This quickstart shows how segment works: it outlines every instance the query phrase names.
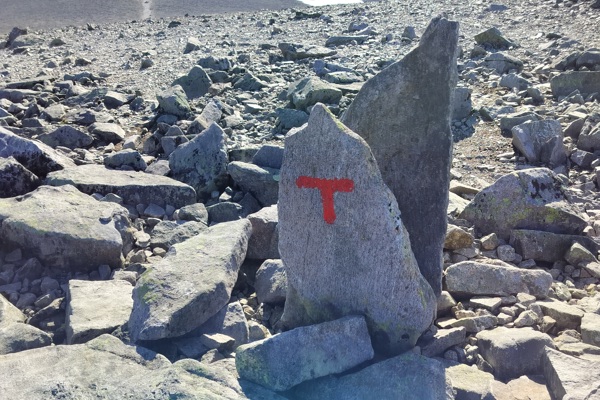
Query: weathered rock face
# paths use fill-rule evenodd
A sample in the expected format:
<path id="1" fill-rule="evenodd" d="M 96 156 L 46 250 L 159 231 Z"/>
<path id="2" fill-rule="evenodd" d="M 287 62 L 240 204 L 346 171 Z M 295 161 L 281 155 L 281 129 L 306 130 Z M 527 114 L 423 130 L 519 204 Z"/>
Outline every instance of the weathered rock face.
<path id="1" fill-rule="evenodd" d="M 539 261 L 553 262 L 562 260 L 569 249 L 574 243 L 578 243 L 588 250 L 595 254 L 598 252 L 598 246 L 593 239 L 586 236 L 556 234 L 548 232 L 529 230 L 520 230 L 516 229 L 511 232 L 510 239 L 510 243 L 524 259 L 533 259 Z"/>
<path id="2" fill-rule="evenodd" d="M 16 244 L 44 262 L 57 267 L 86 271 L 92 270 L 103 264 L 107 264 L 113 267 L 121 266 L 123 246 L 127 239 L 126 231 L 130 224 L 127 210 L 115 203 L 97 201 L 91 197 L 78 191 L 75 187 L 68 185 L 60 187 L 42 186 L 29 194 L 19 197 L 0 200 L 0 220 L 1 224 L 0 237 L 4 242 Z"/>
<path id="3" fill-rule="evenodd" d="M 542 121 L 534 121 L 523 123 L 512 128 L 513 142 L 515 146 L 526 158 L 529 162 L 536 163 L 540 162 L 547 164 L 551 167 L 556 167 L 565 164 L 567 159 L 566 150 L 563 141 L 563 135 L 561 126 L 559 121 L 555 120 L 544 120 Z"/>
<path id="4" fill-rule="evenodd" d="M 40 183 L 40 179 L 28 170 L 11 156 L 7 158 L 0 158 L 0 198 L 13 197 L 27 193 L 35 189 Z"/>
<path id="5" fill-rule="evenodd" d="M 598 393 L 600 390 L 600 362 L 596 361 L 591 361 L 567 355 L 551 348 L 545 348 L 543 356 L 543 371 L 548 388 L 555 399 L 573 400 L 578 399 L 587 399 L 594 400 L 598 399 Z"/>
<path id="6" fill-rule="evenodd" d="M 51 147 L 62 146 L 67 147 L 72 149 L 77 148 L 86 148 L 90 146 L 94 139 L 89 133 L 81 131 L 68 125 L 64 125 L 50 133 L 39 136 L 39 140 Z"/>
<path id="7" fill-rule="evenodd" d="M 248 218 L 252 224 L 253 228 L 253 234 L 249 242 L 247 258 L 252 259 L 262 259 L 279 258 L 278 243 L 278 230 L 277 225 L 278 221 L 277 210 L 277 206 L 274 205 L 269 207 L 265 207 L 259 211 L 248 216 Z"/>
<path id="8" fill-rule="evenodd" d="M 274 168 L 264 167 L 244 162 L 234 161 L 228 164 L 227 170 L 233 180 L 243 191 L 251 193 L 263 206 L 269 206 L 277 203 L 279 186 L 278 177 L 279 170 Z"/>
<path id="9" fill-rule="evenodd" d="M 580 234 L 586 225 L 585 220 L 574 211 L 566 202 L 561 183 L 549 169 L 543 168 L 534 168 L 510 173 L 498 179 L 495 183 L 479 192 L 462 213 L 461 217 L 473 223 L 482 234 L 496 233 L 500 237 L 507 240 L 512 229 L 524 229 L 545 231 L 564 234 Z"/>
<path id="10" fill-rule="evenodd" d="M 194 66 L 187 74 L 177 79 L 172 83 L 175 85 L 180 85 L 189 99 L 200 97 L 207 93 L 212 83 L 209 76 L 201 66 Z"/>
<path id="11" fill-rule="evenodd" d="M 576 90 L 579 90 L 582 95 L 588 95 L 594 93 L 600 92 L 600 71 L 571 71 L 563 73 L 557 75 L 550 80 L 551 89 L 554 96 L 558 97 L 561 96 L 567 96 Z"/>
<path id="12" fill-rule="evenodd" d="M 133 293 L 134 306 L 129 322 L 129 329 L 133 340 L 155 340 L 164 338 L 181 336 L 200 326 L 227 304 L 236 281 L 239 268 L 246 254 L 248 240 L 251 234 L 251 223 L 247 220 L 239 220 L 216 225 L 194 237 L 175 245 L 161 262 L 147 269 L 138 281 Z"/>
<path id="13" fill-rule="evenodd" d="M 199 134 L 192 140 L 178 147 L 169 157 L 169 166 L 171 170 L 171 177 L 192 186 L 196 190 L 198 201 L 210 200 L 212 191 L 222 191 L 227 185 L 228 180 L 227 169 L 228 158 L 224 138 L 224 131 L 214 122 L 205 130 Z"/>
<path id="14" fill-rule="evenodd" d="M 131 205 L 154 203 L 163 207 L 168 204 L 177 208 L 196 203 L 196 194 L 193 188 L 188 185 L 171 178 L 139 172 L 112 170 L 100 165 L 84 165 L 74 168 L 66 169 L 49 174 L 45 182 L 52 186 L 73 185 L 83 192 L 89 194 L 97 193 L 104 194 L 113 193 L 123 198 L 124 202 Z"/>
<path id="15" fill-rule="evenodd" d="M 441 292 L 442 250 L 446 229 L 446 210 L 448 201 L 449 174 L 452 146 L 452 137 L 450 126 L 451 102 L 457 79 L 456 64 L 456 52 L 458 37 L 458 23 L 437 17 L 430 24 L 423 35 L 418 46 L 398 62 L 389 66 L 365 84 L 342 118 L 342 122 L 366 140 L 372 150 L 384 180 L 397 199 L 404 223 L 411 238 L 411 245 L 421 271 L 437 295 Z"/>
<path id="16" fill-rule="evenodd" d="M 402 223 L 394 196 L 384 184 L 370 149 L 364 141 L 337 121 L 323 105 L 317 104 L 313 110 L 307 127 L 287 136 L 281 176 L 279 204 L 279 249 L 287 270 L 288 290 L 282 322 L 289 328 L 331 320 L 347 315 L 360 314 L 366 316 L 375 350 L 387 353 L 398 353 L 413 346 L 419 336 L 431 323 L 435 314 L 435 297 L 431 288 L 420 273 L 410 246 L 409 237 Z M 334 159 L 330 156 L 331 148 L 336 148 L 341 156 Z"/>
<path id="17" fill-rule="evenodd" d="M 372 358 L 374 354 L 364 317 L 350 316 L 341 319 L 320 324 L 297 328 L 268 338 L 239 347 L 236 352 L 236 366 L 241 378 L 257 383 L 272 390 L 281 391 L 286 390 L 302 382 L 331 374 L 342 372 Z"/>

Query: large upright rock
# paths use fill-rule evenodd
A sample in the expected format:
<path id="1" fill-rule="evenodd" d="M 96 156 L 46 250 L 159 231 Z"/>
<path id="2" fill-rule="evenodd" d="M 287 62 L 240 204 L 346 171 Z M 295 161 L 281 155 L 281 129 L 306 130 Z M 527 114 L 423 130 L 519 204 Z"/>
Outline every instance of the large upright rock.
<path id="1" fill-rule="evenodd" d="M 196 191 L 199 202 L 209 200 L 213 191 L 222 191 L 228 184 L 227 165 L 228 159 L 225 141 L 225 135 L 223 131 L 216 123 L 212 123 L 208 128 L 199 134 L 192 140 L 179 146 L 169 157 L 169 166 L 171 170 L 171 177 L 192 186 Z"/>
<path id="2" fill-rule="evenodd" d="M 372 153 L 364 140 L 341 124 L 322 104 L 316 104 L 306 127 L 287 136 L 281 176 L 279 204 L 279 250 L 287 269 L 288 289 L 283 318 L 284 325 L 289 328 L 332 320 L 346 315 L 361 314 L 366 317 L 375 349 L 380 352 L 396 354 L 413 346 L 420 335 L 431 323 L 435 314 L 435 296 L 427 282 L 420 273 L 394 197 L 383 181 Z M 335 148 L 341 157 L 331 157 L 331 148 Z"/>
<path id="3" fill-rule="evenodd" d="M 181 336 L 200 326 L 227 304 L 237 277 L 240 266 L 244 259 L 252 229 L 249 221 L 245 219 L 215 225 L 196 236 L 173 246 L 162 261 L 147 269 L 138 281 L 133 293 L 134 304 L 129 323 L 130 334 L 133 340 L 155 340 L 164 338 Z"/>
<path id="4" fill-rule="evenodd" d="M 412 248 L 421 271 L 437 295 L 441 294 L 442 260 L 442 250 L 446 229 L 446 217 L 452 144 L 452 136 L 450 128 L 451 106 L 453 91 L 457 81 L 456 54 L 458 35 L 458 23 L 438 17 L 431 22 L 421 38 L 419 45 L 398 62 L 391 65 L 365 84 L 342 118 L 342 122 L 366 140 L 372 150 L 384 180 L 396 197 L 405 224 L 411 239 Z"/>

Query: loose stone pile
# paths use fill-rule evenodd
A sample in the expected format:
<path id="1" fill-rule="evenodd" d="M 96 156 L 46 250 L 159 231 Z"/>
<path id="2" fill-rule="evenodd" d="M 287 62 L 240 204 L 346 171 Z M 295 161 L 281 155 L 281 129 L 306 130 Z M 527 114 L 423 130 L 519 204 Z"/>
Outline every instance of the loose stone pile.
<path id="1" fill-rule="evenodd" d="M 368 398 L 391 399 L 596 399 L 600 390 L 600 204 L 596 181 L 600 165 L 600 59 L 597 2 L 511 2 L 488 5 L 415 2 L 409 6 L 394 1 L 303 10 L 197 17 L 35 33 L 16 27 L 0 46 L 5 61 L 0 70 L 0 278 L 0 392 L 5 398 L 95 397 L 100 398 L 299 399 Z M 453 12 L 447 17 L 433 17 L 445 8 Z M 567 25 L 580 28 L 557 33 Z"/>

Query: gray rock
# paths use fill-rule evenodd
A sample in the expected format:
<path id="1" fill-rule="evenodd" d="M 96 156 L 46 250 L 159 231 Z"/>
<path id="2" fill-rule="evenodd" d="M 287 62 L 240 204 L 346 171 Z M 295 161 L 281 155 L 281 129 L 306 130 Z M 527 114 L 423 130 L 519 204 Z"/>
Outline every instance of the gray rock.
<path id="1" fill-rule="evenodd" d="M 268 86 L 268 84 L 250 73 L 246 73 L 245 75 L 234 84 L 234 89 L 237 89 L 245 91 L 258 91 Z"/>
<path id="2" fill-rule="evenodd" d="M 489 68 L 494 69 L 500 74 L 504 74 L 512 70 L 521 71 L 523 68 L 523 61 L 517 58 L 502 52 L 496 52 L 490 54 L 485 57 L 483 65 Z"/>
<path id="3" fill-rule="evenodd" d="M 99 165 L 84 165 L 75 168 L 71 168 L 53 173 L 48 176 L 46 183 L 53 186 L 73 185 L 83 192 L 89 194 L 99 193 L 105 195 L 109 193 L 115 194 L 123 198 L 124 202 L 131 205 L 154 203 L 163 206 L 168 204 L 177 207 L 194 204 L 196 200 L 196 194 L 193 188 L 176 180 L 167 177 L 139 172 L 111 170 Z"/>
<path id="4" fill-rule="evenodd" d="M 531 374 L 533 375 L 542 373 L 542 359 L 545 347 L 555 348 L 554 347 L 551 337 L 545 334 L 529 328 L 512 329 L 503 327 L 499 327 L 489 331 L 484 331 L 477 334 L 477 344 L 483 357 L 494 369 L 494 375 L 497 379 L 506 380 L 517 378 L 523 375 Z"/>
<path id="5" fill-rule="evenodd" d="M 157 94 L 157 98 L 159 106 L 163 113 L 173 115 L 179 117 L 184 117 L 191 113 L 191 109 L 184 90 L 181 86 L 176 84 L 162 92 Z"/>
<path id="6" fill-rule="evenodd" d="M 325 45 L 327 47 L 334 47 L 352 44 L 352 43 L 361 44 L 370 37 L 367 35 L 345 35 L 343 36 L 332 36 L 327 39 Z"/>
<path id="7" fill-rule="evenodd" d="M 384 183 L 372 153 L 364 140 L 337 121 L 324 105 L 319 104 L 314 107 L 307 127 L 286 136 L 278 207 L 279 215 L 279 249 L 286 268 L 288 280 L 288 292 L 282 321 L 286 327 L 295 327 L 360 313 L 366 316 L 375 348 L 379 352 L 396 354 L 413 346 L 420 335 L 431 323 L 435 314 L 435 295 L 419 271 L 393 195 Z M 329 153 L 334 146 L 344 158 L 332 158 Z M 396 289 L 397 285 L 402 285 L 402 292 Z M 357 224 L 365 228 L 356 230 Z"/>
<path id="8" fill-rule="evenodd" d="M 593 239 L 585 236 L 571 235 L 564 235 L 547 232 L 531 230 L 520 230 L 514 229 L 510 235 L 510 243 L 524 259 L 532 259 L 537 261 L 554 262 L 562 260 L 564 256 L 573 243 L 578 243 L 593 253 L 597 253 L 599 248 Z"/>
<path id="9" fill-rule="evenodd" d="M 445 369 L 443 364 L 436 360 L 420 356 L 409 351 L 401 355 L 371 365 L 358 372 L 337 377 L 331 376 L 299 385 L 290 391 L 293 399 L 300 400 L 361 399 L 387 399 L 410 400 L 424 399 L 433 400 L 446 400 L 454 398 L 450 384 L 446 379 Z"/>
<path id="10" fill-rule="evenodd" d="M 182 133 L 179 135 L 168 135 L 171 129 L 167 133 L 167 135 L 163 136 L 160 140 L 163 151 L 164 156 L 167 157 L 178 147 L 182 144 L 190 141 L 177 126 L 176 128 Z"/>
<path id="11" fill-rule="evenodd" d="M 67 147 L 71 149 L 80 148 L 87 148 L 92 144 L 93 138 L 89 133 L 81 131 L 68 125 L 64 125 L 50 133 L 38 136 L 38 140 L 54 148 L 58 146 Z"/>
<path id="12" fill-rule="evenodd" d="M 440 327 L 445 328 L 457 328 L 464 327 L 467 333 L 475 333 L 479 332 L 495 327 L 498 323 L 497 318 L 493 315 L 478 315 L 480 316 L 467 317 L 456 319 L 438 320 L 437 323 Z"/>
<path id="13" fill-rule="evenodd" d="M 595 116 L 588 117 L 583 125 L 578 138 L 577 145 L 578 148 L 584 150 L 592 152 L 600 149 L 600 116 Z"/>
<path id="14" fill-rule="evenodd" d="M 256 165 L 237 161 L 232 161 L 227 167 L 227 171 L 233 180 L 243 191 L 251 193 L 263 206 L 269 206 L 277 203 L 278 199 L 279 183 L 279 170 L 266 167 L 260 167 Z"/>
<path id="15" fill-rule="evenodd" d="M 456 67 L 456 49 L 458 38 L 458 23 L 438 17 L 432 20 L 420 40 L 419 45 L 398 62 L 391 65 L 365 84 L 343 116 L 342 122 L 366 140 L 372 150 L 384 180 L 395 196 L 402 214 L 402 219 L 411 238 L 411 244 L 421 272 L 438 296 L 441 291 L 442 250 L 446 229 L 449 177 L 452 142 L 452 134 L 450 129 L 451 103 L 457 78 Z M 405 193 L 414 193 L 410 197 Z"/>
<path id="16" fill-rule="evenodd" d="M 224 222 L 237 220 L 242 218 L 242 206 L 237 203 L 227 201 L 225 202 L 220 202 L 211 206 L 207 207 L 208 216 L 211 224 Z"/>
<path id="17" fill-rule="evenodd" d="M 36 141 L 20 137 L 0 126 L 0 157 L 5 158 L 12 157 L 34 174 L 39 177 L 45 177 L 49 172 L 75 166 L 72 160 L 43 143 Z"/>
<path id="18" fill-rule="evenodd" d="M 132 100 L 133 96 L 129 97 L 128 95 L 118 92 L 114 91 L 108 91 L 104 97 L 103 101 L 105 106 L 109 109 L 116 109 L 122 106 Z"/>
<path id="19" fill-rule="evenodd" d="M 189 221 L 180 221 L 176 222 L 172 221 L 161 221 L 152 229 L 151 234 L 150 247 L 158 247 L 167 250 L 174 245 L 197 235 L 207 229 L 207 224 L 203 222 Z"/>
<path id="20" fill-rule="evenodd" d="M 71 269 L 84 272 L 96 269 L 100 265 L 105 264 L 115 267 L 121 266 L 123 248 L 127 241 L 127 230 L 130 224 L 127 210 L 115 203 L 107 202 L 98 202 L 91 197 L 80 192 L 73 186 L 68 185 L 60 187 L 42 186 L 23 198 L 0 199 L 0 220 L 2 224 L 0 237 L 4 242 L 13 243 L 26 250 L 46 264 L 58 268 Z"/>
<path id="21" fill-rule="evenodd" d="M 271 337 L 239 347 L 236 352 L 236 367 L 240 377 L 259 384 L 272 390 L 279 391 L 287 390 L 300 383 L 313 379 L 336 373 L 341 373 L 372 358 L 374 354 L 364 316 L 349 316 L 333 321 L 294 329 Z"/>
<path id="22" fill-rule="evenodd" d="M 581 321 L 581 336 L 583 342 L 595 346 L 600 347 L 600 315 L 593 313 L 585 313 Z"/>
<path id="23" fill-rule="evenodd" d="M 285 302 L 287 289 L 287 281 L 286 272 L 282 261 L 278 259 L 269 259 L 264 262 L 257 271 L 254 284 L 258 301 L 261 303 L 272 303 L 276 304 Z"/>
<path id="24" fill-rule="evenodd" d="M 66 344 L 84 343 L 105 333 L 109 333 L 121 326 L 127 324 L 133 305 L 132 295 L 133 287 L 129 282 L 122 280 L 92 281 L 72 280 L 68 282 L 67 297 L 68 301 L 66 311 Z"/>
<path id="25" fill-rule="evenodd" d="M 307 58 L 319 58 L 328 57 L 337 54 L 337 51 L 327 48 L 327 47 L 298 44 L 286 43 L 279 43 L 278 46 L 282 53 L 285 59 L 293 61 L 299 60 Z"/>
<path id="26" fill-rule="evenodd" d="M 582 399 L 597 400 L 600 389 L 600 361 L 591 361 L 569 356 L 551 348 L 547 347 L 544 351 L 543 356 L 543 371 L 547 386 L 554 399 L 573 400 Z"/>
<path id="27" fill-rule="evenodd" d="M 277 224 L 278 224 L 277 206 L 274 205 L 266 207 L 255 213 L 248 215 L 248 218 L 252 224 L 253 230 L 253 234 L 249 242 L 247 256 L 248 259 L 261 259 L 261 260 L 273 258 L 274 259 L 279 258 L 279 251 L 278 247 L 279 239 Z"/>
<path id="28" fill-rule="evenodd" d="M 104 159 L 104 164 L 106 167 L 119 169 L 125 167 L 128 169 L 132 169 L 136 171 L 144 171 L 147 167 L 147 165 L 141 154 L 137 150 L 131 149 L 126 149 L 107 155 Z"/>
<path id="29" fill-rule="evenodd" d="M 461 228 L 457 226 L 449 224 L 447 230 L 445 238 L 443 247 L 444 249 L 453 250 L 470 247 L 473 244 L 474 240 L 473 236 L 469 233 Z"/>
<path id="30" fill-rule="evenodd" d="M 188 99 L 192 99 L 204 96 L 208 92 L 212 82 L 205 70 L 196 64 L 188 73 L 188 74 L 180 77 L 173 82 L 173 85 L 179 85 L 184 91 Z M 173 115 L 179 115 L 178 113 Z"/>
<path id="31" fill-rule="evenodd" d="M 249 342 L 249 327 L 242 307 L 239 302 L 232 302 L 225 306 L 198 328 L 194 329 L 191 333 L 185 336 L 194 337 L 198 337 L 205 334 L 214 334 L 218 333 L 229 336 L 234 339 L 233 349 Z"/>
<path id="32" fill-rule="evenodd" d="M 512 89 L 516 89 L 520 91 L 525 90 L 532 84 L 528 80 L 517 74 L 511 73 L 501 77 L 499 85 L 502 87 L 504 87 Z"/>
<path id="33" fill-rule="evenodd" d="M 305 124 L 308 120 L 309 116 L 305 111 L 285 108 L 280 108 L 276 110 L 277 119 L 276 122 L 275 132 L 285 133 L 291 129 L 295 127 L 300 127 Z"/>
<path id="34" fill-rule="evenodd" d="M 453 92 L 452 101 L 452 105 L 451 120 L 461 120 L 468 117 L 472 113 L 471 89 L 466 87 L 456 87 Z"/>
<path id="35" fill-rule="evenodd" d="M 578 266 L 582 264 L 596 263 L 598 261 L 595 255 L 580 244 L 575 242 L 569 249 L 565 254 L 564 259 L 570 264 L 574 266 Z"/>
<path id="36" fill-rule="evenodd" d="M 287 99 L 293 104 L 296 109 L 302 110 L 306 110 L 310 107 L 318 103 L 333 104 L 338 104 L 342 96 L 342 91 L 331 84 L 316 77 L 310 76 L 293 82 L 288 89 Z"/>
<path id="37" fill-rule="evenodd" d="M 208 213 L 204 204 L 202 203 L 197 203 L 185 206 L 179 209 L 178 215 L 179 219 L 186 221 L 194 221 L 201 222 L 208 225 Z"/>
<path id="38" fill-rule="evenodd" d="M 553 168 L 566 164 L 567 157 L 565 145 L 563 143 L 563 133 L 559 120 L 543 120 L 523 123 L 512 128 L 513 145 L 526 157 L 527 161 L 534 163 L 543 163 L 548 165 Z"/>
<path id="39" fill-rule="evenodd" d="M 0 355 L 19 352 L 41 347 L 48 346 L 52 343 L 52 338 L 45 332 L 33 326 L 22 323 L 8 323 L 6 324 L 0 324 Z"/>
<path id="40" fill-rule="evenodd" d="M 204 57 L 198 60 L 197 64 L 204 68 L 207 68 L 218 71 L 228 71 L 234 67 L 234 63 L 232 59 L 226 57 L 218 58 L 211 56 L 207 56 L 209 57 Z"/>
<path id="41" fill-rule="evenodd" d="M 584 169 L 589 169 L 593 161 L 598 158 L 592 153 L 578 149 L 577 149 L 570 154 L 570 160 L 576 165 Z"/>
<path id="42" fill-rule="evenodd" d="M 103 141 L 110 143 L 118 143 L 122 142 L 125 138 L 125 131 L 119 125 L 114 123 L 96 122 L 91 125 L 88 130 L 91 134 L 99 137 Z"/>
<path id="43" fill-rule="evenodd" d="M 32 191 L 40 185 L 40 181 L 38 177 L 28 170 L 11 156 L 6 158 L 0 158 L 0 198 L 14 197 L 25 194 Z"/>
<path id="44" fill-rule="evenodd" d="M 187 54 L 201 49 L 202 47 L 201 43 L 197 38 L 193 37 L 189 37 L 187 40 L 186 45 L 184 50 L 184 54 Z"/>
<path id="45" fill-rule="evenodd" d="M 441 356 L 444 352 L 444 351 L 453 346 L 462 345 L 466 340 L 467 329 L 464 327 L 456 327 L 458 328 L 446 329 L 439 329 L 430 341 L 420 344 L 422 356 L 431 357 Z"/>
<path id="46" fill-rule="evenodd" d="M 512 129 L 516 126 L 524 123 L 530 121 L 540 121 L 541 117 L 534 112 L 530 111 L 525 111 L 523 112 L 509 114 L 500 118 L 500 127 L 503 134 L 509 138 L 512 133 Z"/>
<path id="47" fill-rule="evenodd" d="M 252 159 L 252 163 L 261 167 L 266 167 L 276 169 L 280 169 L 282 164 L 283 158 L 283 154 L 284 150 L 282 146 L 266 144 L 261 146 Z M 308 115 L 306 115 L 306 123 L 308 120 Z M 292 111 L 298 111 L 296 110 L 289 110 Z"/>
<path id="48" fill-rule="evenodd" d="M 511 230 L 518 229 L 540 230 L 563 234 L 580 234 L 587 224 L 583 218 L 576 213 L 566 201 L 561 182 L 551 170 L 544 168 L 534 168 L 507 174 L 500 178 L 495 183 L 479 192 L 461 214 L 461 217 L 473 223 L 478 231 L 484 235 L 494 233 L 505 240 L 509 238 Z"/>
<path id="49" fill-rule="evenodd" d="M 453 390 L 456 392 L 455 400 L 488 399 L 499 399 L 494 395 L 493 386 L 495 380 L 492 374 L 480 370 L 475 366 L 470 366 L 463 364 L 458 364 L 446 367 L 446 373 L 447 379 L 451 382 Z"/>
<path id="50" fill-rule="evenodd" d="M 497 28 L 493 27 L 483 32 L 476 34 L 474 38 L 477 44 L 490 46 L 496 49 L 500 49 L 509 48 L 515 46 L 514 42 L 508 39 Z"/>
<path id="51" fill-rule="evenodd" d="M 171 177 L 192 186 L 196 190 L 198 202 L 210 199 L 213 191 L 222 192 L 228 183 L 227 167 L 228 159 L 225 142 L 225 135 L 223 131 L 216 123 L 212 123 L 210 127 L 198 134 L 193 140 L 178 147 L 169 157 L 169 166 L 171 170 Z"/>
<path id="52" fill-rule="evenodd" d="M 0 326 L 2 326 L 14 323 L 20 323 L 24 322 L 26 318 L 24 314 L 4 297 L 5 296 L 0 295 Z"/>
<path id="53" fill-rule="evenodd" d="M 445 281 L 448 292 L 454 295 L 463 296 L 484 295 L 496 295 L 500 296 L 515 295 L 521 292 L 527 293 L 542 298 L 546 296 L 553 280 L 550 274 L 541 270 L 524 270 L 499 261 L 495 264 L 482 263 L 471 261 L 466 261 L 450 265 L 445 272 Z"/>
<path id="54" fill-rule="evenodd" d="M 134 306 L 129 322 L 129 330 L 133 340 L 154 340 L 183 335 L 200 326 L 227 304 L 233 287 L 236 281 L 239 268 L 245 256 L 248 240 L 251 233 L 251 223 L 245 219 L 216 225 L 197 235 L 181 243 L 174 245 L 163 260 L 146 270 L 139 279 L 133 292 Z"/>
<path id="55" fill-rule="evenodd" d="M 559 74 L 550 79 L 551 88 L 553 95 L 557 97 L 567 96 L 577 89 L 584 96 L 600 92 L 600 71 L 572 71 Z"/>
<path id="56" fill-rule="evenodd" d="M 544 315 L 553 318 L 556 322 L 556 328 L 560 330 L 571 329 L 577 329 L 580 327 L 584 312 L 578 308 L 557 300 L 551 299 L 536 302 L 540 307 Z"/>
<path id="57" fill-rule="evenodd" d="M 187 135 L 196 135 L 200 133 L 210 127 L 213 122 L 218 122 L 222 117 L 222 110 L 223 106 L 218 99 L 212 99 L 204 108 L 199 116 L 194 119 L 194 120 L 188 129 Z"/>

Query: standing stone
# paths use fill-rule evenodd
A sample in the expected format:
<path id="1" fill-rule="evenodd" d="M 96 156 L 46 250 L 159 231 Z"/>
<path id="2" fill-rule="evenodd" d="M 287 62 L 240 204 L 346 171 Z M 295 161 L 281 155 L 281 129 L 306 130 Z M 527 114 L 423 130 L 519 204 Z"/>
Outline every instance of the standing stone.
<path id="1" fill-rule="evenodd" d="M 446 230 L 449 178 L 452 147 L 452 136 L 450 126 L 451 106 L 453 91 L 457 81 L 456 54 L 458 35 L 458 23 L 438 17 L 431 22 L 422 37 L 418 47 L 414 49 L 401 60 L 389 66 L 365 84 L 342 118 L 342 122 L 366 140 L 372 150 L 384 180 L 395 196 L 411 239 L 412 248 L 421 272 L 438 296 L 441 292 L 442 266 L 442 250 Z"/>
<path id="2" fill-rule="evenodd" d="M 364 140 L 341 124 L 321 103 L 313 108 L 307 127 L 287 136 L 280 182 L 279 213 L 279 249 L 286 268 L 288 280 L 288 291 L 282 322 L 285 327 L 290 328 L 322 322 L 348 315 L 361 314 L 366 317 L 376 352 L 396 354 L 414 346 L 418 337 L 431 323 L 435 314 L 435 295 L 419 271 L 394 196 L 384 183 L 372 153 Z M 333 147 L 341 157 L 330 157 Z"/>

